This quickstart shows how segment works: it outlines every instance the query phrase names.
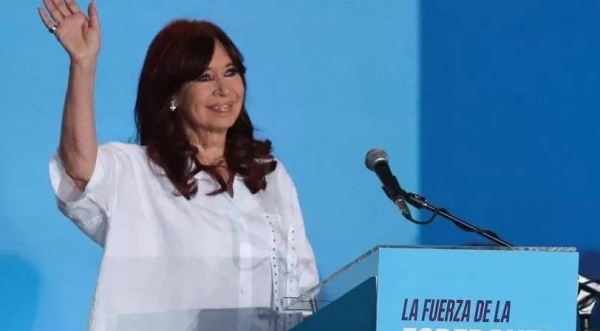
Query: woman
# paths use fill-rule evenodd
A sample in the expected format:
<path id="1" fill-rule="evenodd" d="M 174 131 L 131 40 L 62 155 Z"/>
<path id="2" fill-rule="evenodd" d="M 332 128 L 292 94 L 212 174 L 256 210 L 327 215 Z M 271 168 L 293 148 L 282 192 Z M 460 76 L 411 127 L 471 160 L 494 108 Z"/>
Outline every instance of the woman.
<path id="1" fill-rule="evenodd" d="M 252 124 L 244 105 L 246 85 L 243 57 L 231 40 L 220 28 L 207 22 L 180 20 L 171 23 L 158 33 L 149 48 L 140 77 L 135 112 L 139 144 L 111 143 L 99 146 L 96 139 L 93 108 L 95 75 L 100 43 L 100 23 L 95 3 L 90 3 L 87 18 L 72 0 L 44 0 L 44 8 L 39 8 L 40 17 L 50 32 L 55 35 L 70 57 L 69 83 L 65 101 L 59 150 L 50 163 L 50 174 L 60 210 L 104 249 L 89 327 L 90 330 L 185 330 L 193 327 L 227 330 L 226 321 L 235 329 L 252 329 L 250 325 L 260 323 L 260 309 L 281 310 L 283 298 L 296 296 L 317 283 L 318 277 L 311 245 L 307 240 L 295 188 L 285 169 L 271 154 L 271 142 L 254 139 Z"/>

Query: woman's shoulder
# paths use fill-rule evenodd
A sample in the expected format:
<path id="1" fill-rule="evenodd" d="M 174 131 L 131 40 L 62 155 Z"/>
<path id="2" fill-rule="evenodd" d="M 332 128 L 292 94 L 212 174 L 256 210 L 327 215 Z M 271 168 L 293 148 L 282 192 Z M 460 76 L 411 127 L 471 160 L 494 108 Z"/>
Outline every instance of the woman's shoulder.
<path id="1" fill-rule="evenodd" d="M 112 141 L 99 145 L 98 150 L 99 157 L 105 159 L 110 159 L 114 162 L 135 167 L 141 167 L 146 168 L 148 165 L 148 159 L 145 147 L 138 144 Z"/>
<path id="2" fill-rule="evenodd" d="M 266 177 L 267 183 L 273 183 L 278 186 L 285 185 L 293 185 L 293 182 L 289 173 L 287 169 L 282 160 L 274 156 L 272 160 L 276 163 L 275 169 L 270 173 Z"/>
<path id="3" fill-rule="evenodd" d="M 133 155 L 140 154 L 145 154 L 145 148 L 139 144 L 131 143 L 127 143 L 115 141 L 106 142 L 98 146 L 101 151 L 105 151 L 109 153 L 122 154 L 129 154 Z"/>

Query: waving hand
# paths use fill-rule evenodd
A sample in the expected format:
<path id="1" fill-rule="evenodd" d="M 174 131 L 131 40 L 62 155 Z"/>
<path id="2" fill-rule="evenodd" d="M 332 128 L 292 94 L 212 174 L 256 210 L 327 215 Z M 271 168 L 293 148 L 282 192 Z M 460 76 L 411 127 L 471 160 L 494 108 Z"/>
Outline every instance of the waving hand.
<path id="1" fill-rule="evenodd" d="M 53 33 L 69 55 L 72 61 L 83 61 L 94 58 L 98 55 L 100 47 L 100 25 L 95 1 L 91 1 L 88 7 L 88 16 L 84 15 L 73 0 L 43 0 L 45 8 L 39 7 L 38 12 L 45 26 Z"/>

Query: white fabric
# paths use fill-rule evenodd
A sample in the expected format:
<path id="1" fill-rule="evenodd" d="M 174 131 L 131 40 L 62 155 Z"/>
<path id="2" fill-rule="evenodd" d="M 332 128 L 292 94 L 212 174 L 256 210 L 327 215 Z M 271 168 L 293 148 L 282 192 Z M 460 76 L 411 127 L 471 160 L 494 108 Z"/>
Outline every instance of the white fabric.
<path id="1" fill-rule="evenodd" d="M 214 196 L 206 196 L 219 185 L 203 171 L 197 175 L 199 192 L 191 201 L 174 194 L 174 188 L 161 169 L 149 161 L 142 146 L 131 144 L 111 143 L 100 146 L 94 172 L 84 192 L 80 192 L 65 172 L 59 157 L 55 155 L 50 163 L 50 176 L 60 210 L 91 238 L 104 248 L 88 330 L 97 331 L 115 331 L 136 329 L 130 325 L 140 325 L 139 329 L 149 330 L 147 325 L 161 324 L 153 321 L 175 319 L 180 322 L 167 322 L 169 330 L 189 330 L 193 318 L 198 318 L 198 312 L 251 308 L 280 309 L 280 298 L 295 296 L 319 282 L 313 252 L 306 235 L 295 187 L 280 161 L 275 171 L 267 176 L 267 189 L 253 195 L 244 185 L 241 177 L 236 176 L 233 183 L 234 197 L 225 193 Z M 177 323 L 188 326 L 179 328 Z"/>

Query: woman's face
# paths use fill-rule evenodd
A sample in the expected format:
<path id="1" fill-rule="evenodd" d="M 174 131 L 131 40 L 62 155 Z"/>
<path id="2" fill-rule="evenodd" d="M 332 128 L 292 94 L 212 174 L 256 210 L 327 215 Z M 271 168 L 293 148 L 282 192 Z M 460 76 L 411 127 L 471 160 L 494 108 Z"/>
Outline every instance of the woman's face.
<path id="1" fill-rule="evenodd" d="M 176 96 L 177 111 L 181 111 L 186 128 L 195 132 L 201 131 L 226 133 L 228 129 L 232 126 L 240 114 L 244 100 L 245 88 L 241 76 L 221 43 L 217 41 L 211 61 L 207 70 L 195 81 L 184 84 Z"/>

